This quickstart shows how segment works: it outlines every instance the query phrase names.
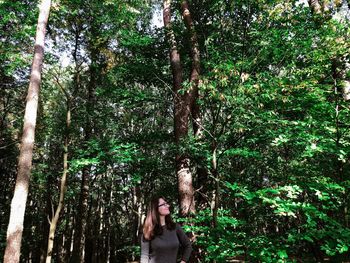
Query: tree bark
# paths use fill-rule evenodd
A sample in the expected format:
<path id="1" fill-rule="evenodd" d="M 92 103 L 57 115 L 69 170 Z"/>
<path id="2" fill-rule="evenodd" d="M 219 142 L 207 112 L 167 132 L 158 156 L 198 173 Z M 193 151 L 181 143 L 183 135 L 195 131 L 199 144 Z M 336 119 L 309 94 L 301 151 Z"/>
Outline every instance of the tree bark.
<path id="1" fill-rule="evenodd" d="M 71 261 L 73 263 L 79 262 L 84 263 L 84 259 L 85 239 L 86 241 L 85 233 L 87 224 L 88 212 L 89 185 L 89 180 L 91 169 L 90 165 L 87 167 L 83 168 L 82 176 L 81 189 L 80 199 L 79 203 L 78 216 L 76 222 L 77 226 L 76 231 L 74 237 L 74 243 Z M 95 91 L 95 87 L 97 80 L 97 64 L 96 66 L 97 58 L 97 50 L 93 43 L 91 43 L 90 51 L 91 53 L 90 76 L 90 80 L 88 86 L 88 98 L 86 112 L 87 110 L 87 120 L 85 130 L 85 142 L 87 142 L 92 138 L 93 132 L 93 124 L 92 117 L 94 109 L 95 97 L 94 95 Z M 95 35 L 96 33 L 96 29 L 92 27 L 92 34 Z"/>
<path id="2" fill-rule="evenodd" d="M 191 15 L 189 8 L 188 1 L 182 1 L 181 7 L 182 11 L 182 14 L 185 24 L 190 36 L 191 51 L 192 65 L 191 73 L 189 78 L 191 85 L 192 90 L 191 90 L 190 94 L 192 95 L 191 99 L 192 99 L 191 103 L 195 102 L 194 101 L 198 96 L 198 85 L 200 73 L 200 57 L 199 46 L 196 31 L 195 31 Z"/>
<path id="3" fill-rule="evenodd" d="M 346 101 L 350 100 L 350 81 L 348 80 L 344 80 L 341 82 L 343 97 L 345 101 Z"/>
<path id="4" fill-rule="evenodd" d="M 202 125 L 201 123 L 200 108 L 197 102 L 199 95 L 198 89 L 200 73 L 200 53 L 198 41 L 196 31 L 195 31 L 191 15 L 189 8 L 188 1 L 182 1 L 181 5 L 182 15 L 187 29 L 189 33 L 190 39 L 191 57 L 192 63 L 191 68 L 191 72 L 189 77 L 189 81 L 191 86 L 188 96 L 192 116 L 193 132 L 196 137 L 201 137 L 201 129 Z"/>
<path id="5" fill-rule="evenodd" d="M 163 5 L 163 17 L 167 38 L 170 45 L 170 63 L 172 71 L 173 80 L 174 102 L 174 125 L 175 143 L 179 146 L 182 140 L 187 138 L 188 134 L 188 126 L 191 109 L 191 102 L 193 95 L 192 88 L 188 91 L 184 92 L 184 94 L 179 94 L 182 87 L 182 69 L 180 55 L 177 48 L 177 44 L 174 33 L 171 26 L 171 0 L 164 0 Z M 190 169 L 190 160 L 186 153 L 177 153 L 175 158 L 176 168 L 176 173 L 178 181 L 178 185 L 180 209 L 180 216 L 186 216 L 195 212 L 194 197 L 194 193 L 192 181 L 192 175 Z"/>
<path id="6" fill-rule="evenodd" d="M 219 209 L 220 191 L 219 176 L 217 168 L 217 145 L 216 141 L 214 141 L 212 147 L 212 173 L 215 179 L 215 184 L 216 188 L 215 188 L 213 201 L 212 214 L 213 215 L 212 222 L 214 228 L 218 227 L 217 226 L 218 211 Z"/>
<path id="7" fill-rule="evenodd" d="M 322 13 L 321 6 L 318 0 L 308 0 L 309 5 L 313 13 L 317 14 L 321 14 Z"/>
<path id="8" fill-rule="evenodd" d="M 66 237 L 64 241 L 63 246 L 61 249 L 62 252 L 63 250 L 63 262 L 69 262 L 69 260 L 71 256 L 71 248 L 73 245 L 74 229 L 73 227 L 75 224 L 74 212 L 71 212 L 71 207 L 69 206 L 67 206 L 67 210 L 66 214 L 68 215 L 68 221 L 66 224 L 66 226 L 64 232 Z"/>
<path id="9" fill-rule="evenodd" d="M 7 231 L 7 243 L 5 251 L 4 260 L 5 263 L 10 263 L 19 262 L 20 257 L 21 241 L 23 230 L 24 217 L 29 185 L 35 136 L 35 130 L 37 114 L 38 102 L 41 80 L 41 75 L 44 52 L 45 35 L 51 4 L 51 0 L 42 0 L 40 7 L 40 11 L 38 21 L 34 51 L 34 55 L 31 73 L 24 119 L 23 133 L 21 143 L 20 155 L 19 157 L 17 178 L 13 197 L 11 205 L 10 219 Z"/>
<path id="10" fill-rule="evenodd" d="M 200 111 L 200 107 L 198 103 L 199 95 L 199 87 L 201 67 L 200 66 L 200 52 L 198 40 L 195 28 L 194 27 L 192 18 L 189 7 L 188 1 L 182 1 L 181 6 L 182 15 L 184 22 L 189 34 L 190 39 L 191 57 L 192 62 L 190 75 L 189 80 L 192 90 L 192 97 L 190 103 L 191 109 L 192 125 L 194 137 L 199 141 L 202 137 L 203 125 Z M 205 191 L 208 180 L 208 171 L 204 164 L 205 162 L 205 156 L 197 160 L 196 167 L 198 187 Z M 198 195 L 196 202 L 199 207 L 204 207 L 206 204 L 206 200 L 203 195 Z"/>
<path id="11" fill-rule="evenodd" d="M 89 168 L 84 168 L 82 173 L 81 192 L 78 213 L 76 223 L 76 229 L 74 235 L 74 240 L 72 256 L 70 262 L 79 262 L 83 263 L 84 261 L 85 236 L 85 232 L 87 221 L 88 207 L 89 185 L 88 179 L 90 170 Z"/>

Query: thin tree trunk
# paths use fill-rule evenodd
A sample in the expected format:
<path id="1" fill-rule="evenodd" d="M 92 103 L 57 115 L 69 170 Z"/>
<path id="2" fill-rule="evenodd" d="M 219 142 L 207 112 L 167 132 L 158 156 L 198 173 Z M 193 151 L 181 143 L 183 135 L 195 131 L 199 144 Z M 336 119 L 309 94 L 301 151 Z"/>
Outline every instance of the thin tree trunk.
<path id="1" fill-rule="evenodd" d="M 216 188 L 215 188 L 213 204 L 212 210 L 213 216 L 212 221 L 214 229 L 217 225 L 217 222 L 219 205 L 220 195 L 220 191 L 219 176 L 217 168 L 217 144 L 214 140 L 212 148 L 212 172 L 213 176 L 215 179 L 215 184 Z"/>
<path id="2" fill-rule="evenodd" d="M 58 260 L 57 258 L 57 263 L 65 263 L 64 256 L 64 243 L 66 239 L 66 237 L 65 232 L 63 232 L 59 239 L 57 243 L 57 256 Z"/>
<path id="3" fill-rule="evenodd" d="M 103 202 L 104 198 L 103 191 L 101 188 L 101 184 L 97 182 L 97 189 L 94 190 L 98 192 L 96 201 L 92 201 L 91 207 L 92 205 L 92 214 L 90 211 L 90 215 L 89 218 L 95 217 L 94 218 L 92 222 L 93 228 L 91 228 L 89 237 L 91 244 L 91 259 L 90 259 L 92 263 L 96 263 L 100 261 L 104 262 L 103 257 L 103 241 L 102 237 L 103 233 L 102 234 L 103 228 L 103 221 L 104 207 Z M 102 178 L 101 182 L 104 179 Z"/>
<path id="4" fill-rule="evenodd" d="M 75 67 L 73 78 L 73 90 L 71 94 L 71 103 L 73 103 L 73 99 L 76 97 L 80 87 L 80 79 L 81 63 L 79 60 L 80 41 L 80 36 L 82 32 L 82 28 L 79 22 L 75 26 L 74 37 L 75 35 L 74 42 L 74 48 L 72 53 Z M 67 214 L 69 219 L 67 224 L 65 228 L 66 238 L 63 245 L 64 256 L 64 262 L 69 262 L 72 254 L 73 249 L 74 237 L 76 233 L 74 226 L 75 226 L 76 219 L 74 215 L 74 207 L 72 213 L 70 205 L 67 208 Z M 73 104 L 70 106 L 75 107 Z"/>
<path id="5" fill-rule="evenodd" d="M 78 213 L 76 223 L 76 227 L 74 235 L 74 240 L 72 256 L 71 261 L 72 263 L 79 262 L 83 263 L 84 261 L 85 236 L 85 232 L 87 221 L 88 207 L 89 185 L 88 179 L 90 172 L 90 168 L 84 168 L 82 173 L 81 192 Z"/>
<path id="6" fill-rule="evenodd" d="M 69 136 L 69 132 L 71 121 L 70 99 L 68 94 L 66 92 L 67 100 L 67 104 L 66 125 L 66 129 L 64 146 L 63 163 L 63 174 L 62 174 L 60 190 L 59 201 L 57 208 L 52 219 L 50 223 L 50 227 L 48 241 L 48 246 L 47 250 L 46 263 L 50 263 L 51 261 L 52 253 L 54 242 L 55 232 L 60 213 L 64 206 L 64 199 L 67 187 L 67 183 L 66 185 L 68 173 L 68 154 Z"/>
<path id="7" fill-rule="evenodd" d="M 139 186 L 134 186 L 133 189 L 133 245 L 138 245 L 139 242 L 138 237 L 139 222 L 140 214 L 139 215 L 140 200 L 139 195 L 140 197 L 140 191 Z"/>
<path id="8" fill-rule="evenodd" d="M 171 0 L 164 0 L 163 5 L 163 18 L 169 44 L 170 44 L 170 62 L 172 71 L 173 79 L 174 103 L 174 125 L 175 141 L 177 145 L 180 145 L 181 141 L 187 138 L 188 134 L 188 125 L 191 108 L 191 103 L 192 94 L 191 89 L 182 95 L 178 92 L 182 89 L 182 67 L 179 53 L 177 49 L 177 44 L 174 33 L 171 26 Z M 182 153 L 181 154 L 177 153 L 175 158 L 176 168 L 176 173 L 178 181 L 178 185 L 180 209 L 181 216 L 186 216 L 195 212 L 194 198 L 194 194 L 192 180 L 192 175 L 190 169 L 190 159 L 186 154 Z"/>
<path id="9" fill-rule="evenodd" d="M 76 222 L 77 226 L 76 231 L 74 237 L 74 244 L 71 261 L 73 263 L 79 262 L 84 263 L 84 259 L 85 239 L 86 241 L 85 233 L 87 224 L 88 212 L 89 183 L 89 179 L 91 170 L 90 166 L 83 168 L 82 176 L 81 189 L 79 207 L 77 220 Z M 93 132 L 93 124 L 91 115 L 93 114 L 94 108 L 94 95 L 98 72 L 96 67 L 97 57 L 97 50 L 92 46 L 91 54 L 90 75 L 90 79 L 89 83 L 88 88 L 87 115 L 87 121 L 85 131 L 85 141 L 87 142 L 91 139 Z M 93 28 L 92 34 L 96 33 Z"/>
<path id="10" fill-rule="evenodd" d="M 66 238 L 63 245 L 64 254 L 64 258 L 63 262 L 69 262 L 69 261 L 71 254 L 73 241 L 74 231 L 72 226 L 75 226 L 74 215 L 72 215 L 70 207 L 68 207 L 67 212 L 67 213 L 69 220 L 66 224 L 65 230 Z"/>
<path id="11" fill-rule="evenodd" d="M 108 203 L 109 210 L 107 214 L 106 212 L 105 219 L 107 221 L 107 225 L 106 232 L 107 243 L 106 247 L 107 253 L 106 263 L 112 262 L 114 254 L 113 244 L 114 244 L 113 240 L 114 236 L 112 230 L 113 232 L 113 228 L 111 225 L 111 216 L 109 216 L 114 214 L 113 207 L 113 201 L 112 201 L 114 197 L 113 194 L 113 192 L 111 184 L 109 184 L 108 189 L 110 191 L 106 192 L 109 193 L 109 205 Z M 111 251 L 113 248 L 113 253 L 111 253 Z"/>
<path id="12" fill-rule="evenodd" d="M 47 238 L 49 234 L 49 230 L 50 226 L 48 221 L 47 219 L 49 214 L 52 213 L 51 193 L 50 189 L 52 188 L 52 179 L 53 179 L 51 175 L 49 175 L 46 180 L 45 187 L 46 187 L 45 196 L 45 205 L 44 209 L 45 211 L 44 215 L 45 215 L 42 221 L 41 232 L 42 230 L 41 252 L 40 259 L 40 263 L 45 263 L 46 259 L 47 249 Z M 48 163 L 53 162 L 52 158 L 57 155 L 55 153 L 51 153 L 48 159 L 46 160 Z"/>
<path id="13" fill-rule="evenodd" d="M 11 205 L 10 219 L 7 231 L 7 243 L 5 251 L 4 260 L 5 263 L 10 263 L 19 262 L 20 256 L 21 241 L 22 237 L 24 217 L 29 185 L 35 136 L 35 131 L 39 94 L 40 90 L 42 66 L 44 54 L 44 45 L 45 35 L 51 4 L 51 0 L 41 0 L 40 9 L 36 34 L 36 40 L 34 50 L 34 55 L 31 74 L 24 119 L 23 133 L 22 137 L 20 153 L 18 164 L 18 171 L 15 189 Z"/>

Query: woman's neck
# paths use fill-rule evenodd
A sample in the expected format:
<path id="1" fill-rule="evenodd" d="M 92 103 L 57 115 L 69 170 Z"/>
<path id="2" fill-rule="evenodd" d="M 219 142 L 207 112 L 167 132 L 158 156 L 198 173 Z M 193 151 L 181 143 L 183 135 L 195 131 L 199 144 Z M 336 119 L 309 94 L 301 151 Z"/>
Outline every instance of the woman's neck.
<path id="1" fill-rule="evenodd" d="M 166 224 L 165 220 L 165 216 L 160 216 L 160 225 L 163 226 Z"/>

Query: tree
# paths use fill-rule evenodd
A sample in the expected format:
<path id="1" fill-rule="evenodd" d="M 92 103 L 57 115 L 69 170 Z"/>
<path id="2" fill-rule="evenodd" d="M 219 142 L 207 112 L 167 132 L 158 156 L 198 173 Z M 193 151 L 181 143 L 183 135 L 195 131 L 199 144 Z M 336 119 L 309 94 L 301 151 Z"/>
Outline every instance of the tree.
<path id="1" fill-rule="evenodd" d="M 67 102 L 57 84 L 57 79 L 71 95 L 72 120 L 69 136 L 69 181 L 55 233 L 51 259 L 58 263 L 73 261 L 98 262 L 137 261 L 143 218 L 149 198 L 155 194 L 164 194 L 174 209 L 176 222 L 185 222 L 185 230 L 193 233 L 196 239 L 193 262 L 224 262 L 242 260 L 249 262 L 344 261 L 349 257 L 349 195 L 350 109 L 343 90 L 349 80 L 349 27 L 347 0 L 338 8 L 339 1 L 318 1 L 322 12 L 316 15 L 306 1 L 238 1 L 209 0 L 173 1 L 165 15 L 166 29 L 154 21 L 164 10 L 159 2 L 137 0 L 131 1 L 62 0 L 51 9 L 47 41 L 51 49 L 45 50 L 45 65 L 38 111 L 30 191 L 28 195 L 21 250 L 21 261 L 44 262 L 49 231 L 48 219 L 55 221 L 52 210 L 58 209 L 62 179 Z M 13 178 L 20 121 L 22 87 L 27 87 L 25 63 L 33 16 L 37 20 L 31 1 L 5 1 L 0 4 L 1 27 L 0 56 L 0 168 L 7 178 L 0 183 L 0 201 L 6 209 L 0 209 L 0 247 L 5 245 L 4 217 L 9 215 L 9 190 L 14 184 Z M 196 205 L 196 216 L 182 217 L 179 199 L 178 174 L 174 175 L 174 156 L 189 160 L 188 171 L 192 175 Z M 175 141 L 175 111 L 180 115 L 176 122 L 188 130 L 184 133 L 178 128 Z M 75 246 L 74 259 L 70 249 Z"/>
<path id="2" fill-rule="evenodd" d="M 70 141 L 69 135 L 69 131 L 71 123 L 71 96 L 68 92 L 62 85 L 56 77 L 56 81 L 59 86 L 64 94 L 66 98 L 66 123 L 64 141 L 63 165 L 63 171 L 61 179 L 60 191 L 59 196 L 59 202 L 57 207 L 50 221 L 50 226 L 48 240 L 46 259 L 46 263 L 50 263 L 52 257 L 55 234 L 59 218 L 61 212 L 64 207 L 64 200 L 67 188 L 68 166 L 68 155 L 69 139 Z"/>
<path id="3" fill-rule="evenodd" d="M 198 87 L 200 68 L 199 48 L 196 33 L 194 28 L 187 1 L 183 1 L 181 5 L 183 17 L 187 28 L 188 28 L 190 41 L 192 63 L 192 67 L 189 79 L 189 88 L 183 87 L 183 75 L 181 61 L 174 32 L 172 28 L 171 19 L 171 1 L 163 1 L 163 17 L 166 34 L 170 49 L 169 53 L 173 79 L 174 107 L 174 126 L 175 142 L 180 150 L 175 156 L 176 174 L 178 181 L 178 185 L 180 209 L 181 216 L 187 216 L 195 212 L 195 208 L 193 184 L 190 163 L 190 159 L 186 150 L 181 149 L 184 143 L 188 138 L 189 123 L 193 119 L 194 132 L 197 136 L 200 132 L 200 124 L 199 109 L 196 101 L 198 97 Z M 192 119 L 190 114 L 193 114 Z"/>
<path id="4" fill-rule="evenodd" d="M 48 20 L 50 10 L 51 2 L 50 0 L 44 0 L 41 2 L 36 35 L 36 39 L 34 49 L 34 55 L 30 80 L 27 98 L 26 108 L 24 118 L 23 132 L 19 159 L 18 164 L 18 171 L 14 195 L 12 200 L 10 218 L 7 233 L 7 244 L 4 258 L 4 262 L 19 262 L 24 216 L 28 192 L 33 150 L 34 145 L 35 129 L 41 79 L 41 74 L 44 51 L 44 44 L 46 27 Z"/>

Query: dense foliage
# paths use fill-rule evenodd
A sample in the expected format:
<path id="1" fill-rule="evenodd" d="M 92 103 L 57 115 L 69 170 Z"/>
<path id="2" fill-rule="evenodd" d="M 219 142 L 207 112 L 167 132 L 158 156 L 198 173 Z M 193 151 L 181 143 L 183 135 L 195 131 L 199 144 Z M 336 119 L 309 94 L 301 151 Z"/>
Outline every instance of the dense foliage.
<path id="1" fill-rule="evenodd" d="M 347 1 L 321 1 L 322 13 L 316 13 L 304 1 L 252 1 L 194 0 L 189 2 L 201 56 L 201 68 L 198 103 L 201 111 L 202 136 L 189 136 L 179 145 L 174 144 L 172 78 L 168 55 L 169 49 L 163 27 L 154 22 L 161 9 L 161 2 L 135 1 L 62 0 L 53 2 L 49 24 L 35 148 L 29 198 L 26 211 L 21 261 L 41 262 L 45 259 L 49 225 L 48 220 L 57 204 L 63 159 L 66 113 L 71 109 L 72 121 L 69 131 L 69 173 L 65 207 L 56 230 L 53 260 L 57 262 L 70 262 L 73 235 L 79 221 L 82 173 L 89 170 L 88 211 L 85 247 L 85 262 L 122 262 L 138 260 L 141 229 L 148 200 L 156 193 L 164 194 L 173 205 L 174 217 L 178 211 L 174 157 L 179 151 L 188 153 L 191 159 L 198 212 L 187 218 L 178 218 L 194 236 L 193 262 L 227 262 L 233 258 L 251 262 L 317 262 L 328 259 L 338 263 L 349 257 L 350 109 L 347 93 L 350 84 L 349 39 L 349 9 Z M 37 14 L 36 3 L 29 1 L 6 1 L 0 1 L 0 172 L 3 178 L 0 185 L 0 259 L 6 244 L 6 230 L 15 180 L 23 111 Z M 188 55 L 191 49 L 190 37 L 180 14 L 180 2 L 173 1 L 173 26 L 186 77 L 190 73 L 191 63 Z M 204 168 L 208 174 L 205 181 L 197 175 L 198 167 Z M 184 79 L 182 94 L 192 87 L 190 83 Z"/>

